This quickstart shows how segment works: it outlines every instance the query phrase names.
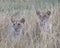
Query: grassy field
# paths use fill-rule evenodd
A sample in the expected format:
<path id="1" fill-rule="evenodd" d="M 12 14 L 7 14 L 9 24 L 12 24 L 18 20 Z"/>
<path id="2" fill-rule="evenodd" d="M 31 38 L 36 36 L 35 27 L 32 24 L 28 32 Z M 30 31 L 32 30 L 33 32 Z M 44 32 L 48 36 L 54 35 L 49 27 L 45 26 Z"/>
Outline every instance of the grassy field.
<path id="1" fill-rule="evenodd" d="M 0 48 L 60 48 L 60 6 L 59 2 L 60 2 L 59 0 L 0 0 Z M 11 16 L 16 15 L 18 12 L 20 16 L 20 18 L 17 19 L 20 19 L 22 17 L 24 17 L 26 21 L 25 22 L 23 31 L 24 31 L 24 35 L 23 36 L 23 32 L 21 37 L 16 43 L 13 43 L 7 38 L 6 33 L 8 28 L 7 27 L 10 21 Z M 36 23 L 39 22 L 39 19 L 36 14 L 36 10 L 50 10 L 52 14 L 51 13 L 50 21 L 52 24 L 52 28 L 51 32 L 43 32 L 43 29 L 42 31 L 40 30 L 39 29 L 40 26 L 36 26 Z"/>

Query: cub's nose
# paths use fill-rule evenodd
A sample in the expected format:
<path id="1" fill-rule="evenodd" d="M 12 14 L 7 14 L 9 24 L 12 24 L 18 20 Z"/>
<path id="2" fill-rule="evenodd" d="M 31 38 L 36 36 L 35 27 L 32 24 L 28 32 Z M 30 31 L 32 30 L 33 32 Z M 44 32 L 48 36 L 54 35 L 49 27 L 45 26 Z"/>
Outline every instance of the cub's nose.
<path id="1" fill-rule="evenodd" d="M 15 31 L 18 31 L 18 28 L 15 28 Z"/>
<path id="2" fill-rule="evenodd" d="M 18 26 L 22 25 L 18 23 Z"/>

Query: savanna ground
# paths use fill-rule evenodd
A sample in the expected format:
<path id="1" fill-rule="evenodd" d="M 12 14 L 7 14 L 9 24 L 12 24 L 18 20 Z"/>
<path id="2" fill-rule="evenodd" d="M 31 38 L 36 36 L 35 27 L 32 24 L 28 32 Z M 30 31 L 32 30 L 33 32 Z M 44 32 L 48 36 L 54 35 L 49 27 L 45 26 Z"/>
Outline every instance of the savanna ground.
<path id="1" fill-rule="evenodd" d="M 60 2 L 59 0 L 0 0 L 0 48 L 60 48 L 60 6 L 59 2 Z M 11 16 L 17 13 L 18 12 L 19 12 L 22 18 L 23 17 L 24 17 L 26 21 L 25 20 L 24 29 L 24 35 L 22 35 L 20 39 L 15 43 L 13 43 L 10 41 L 9 41 L 8 37 L 7 39 L 5 35 L 4 35 L 6 32 L 9 21 Z M 36 22 L 40 21 L 39 20 L 36 14 L 36 10 L 50 10 L 52 14 L 51 15 L 50 20 L 52 23 L 52 28 L 51 32 L 46 33 L 47 32 L 44 32 L 40 33 L 40 31 L 36 32 L 36 28 L 39 26 L 36 26 Z M 47 39 L 46 37 L 45 33 L 46 34 L 47 34 Z"/>

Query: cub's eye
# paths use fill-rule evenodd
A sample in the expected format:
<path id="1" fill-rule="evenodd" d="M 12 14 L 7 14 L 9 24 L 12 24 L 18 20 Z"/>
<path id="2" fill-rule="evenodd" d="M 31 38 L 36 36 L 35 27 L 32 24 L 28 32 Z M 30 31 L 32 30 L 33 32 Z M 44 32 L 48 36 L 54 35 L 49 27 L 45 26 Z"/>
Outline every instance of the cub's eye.
<path id="1" fill-rule="evenodd" d="M 15 25 L 14 23 L 13 25 Z"/>
<path id="2" fill-rule="evenodd" d="M 20 25 L 19 22 L 18 25 Z"/>

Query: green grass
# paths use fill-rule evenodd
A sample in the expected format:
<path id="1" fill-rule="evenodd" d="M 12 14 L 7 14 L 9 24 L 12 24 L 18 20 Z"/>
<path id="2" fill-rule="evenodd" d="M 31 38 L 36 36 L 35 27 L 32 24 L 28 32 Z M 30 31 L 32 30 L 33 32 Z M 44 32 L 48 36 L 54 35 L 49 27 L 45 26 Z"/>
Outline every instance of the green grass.
<path id="1" fill-rule="evenodd" d="M 18 10 L 23 10 L 28 9 L 26 10 L 31 10 L 32 6 L 32 5 L 36 8 L 34 9 L 42 8 L 40 9 L 45 9 L 47 5 L 46 6 L 46 2 L 48 5 L 54 4 L 53 5 L 57 3 L 57 0 L 30 0 L 26 1 L 28 0 L 23 0 L 21 3 L 21 0 L 19 4 L 19 0 L 3 0 L 1 1 L 0 2 L 0 11 L 7 12 L 5 11 L 11 12 L 20 11 Z M 22 2 L 23 2 L 23 3 L 22 4 Z M 20 5 L 21 4 L 23 5 Z"/>

